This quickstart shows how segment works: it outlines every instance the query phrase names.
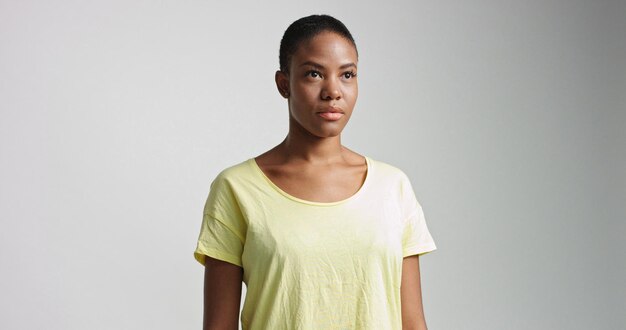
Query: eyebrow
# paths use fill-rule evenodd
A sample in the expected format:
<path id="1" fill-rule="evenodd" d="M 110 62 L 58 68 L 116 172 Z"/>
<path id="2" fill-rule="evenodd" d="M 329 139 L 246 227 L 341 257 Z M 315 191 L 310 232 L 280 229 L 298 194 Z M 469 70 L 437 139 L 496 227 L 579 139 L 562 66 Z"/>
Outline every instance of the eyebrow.
<path id="1" fill-rule="evenodd" d="M 311 66 L 322 69 L 325 67 L 320 64 L 312 61 L 307 61 L 303 63 L 299 66 Z M 345 69 L 349 67 L 352 67 L 357 68 L 356 64 L 352 62 L 341 65 L 339 68 L 341 69 Z"/>

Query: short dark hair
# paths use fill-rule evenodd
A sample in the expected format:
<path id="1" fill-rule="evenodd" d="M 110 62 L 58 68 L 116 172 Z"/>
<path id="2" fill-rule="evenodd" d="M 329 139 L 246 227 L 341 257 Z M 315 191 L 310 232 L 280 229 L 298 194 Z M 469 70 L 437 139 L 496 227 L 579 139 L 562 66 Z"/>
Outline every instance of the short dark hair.
<path id="1" fill-rule="evenodd" d="M 288 73 L 291 60 L 292 57 L 303 42 L 307 41 L 322 32 L 333 32 L 338 34 L 347 40 L 357 49 L 356 44 L 351 34 L 345 25 L 340 21 L 335 18 L 328 15 L 312 15 L 298 19 L 293 22 L 286 30 L 281 40 L 279 54 L 280 71 Z M 358 50 L 357 55 L 358 58 Z"/>

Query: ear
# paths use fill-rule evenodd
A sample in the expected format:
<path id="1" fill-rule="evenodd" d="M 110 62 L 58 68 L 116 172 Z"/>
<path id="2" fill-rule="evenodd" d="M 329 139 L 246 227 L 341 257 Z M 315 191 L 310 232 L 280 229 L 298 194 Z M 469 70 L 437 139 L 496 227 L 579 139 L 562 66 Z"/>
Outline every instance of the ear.
<path id="1" fill-rule="evenodd" d="M 284 98 L 288 98 L 289 96 L 289 79 L 288 75 L 283 72 L 279 70 L 275 72 L 275 80 L 277 88 L 279 92 Z"/>

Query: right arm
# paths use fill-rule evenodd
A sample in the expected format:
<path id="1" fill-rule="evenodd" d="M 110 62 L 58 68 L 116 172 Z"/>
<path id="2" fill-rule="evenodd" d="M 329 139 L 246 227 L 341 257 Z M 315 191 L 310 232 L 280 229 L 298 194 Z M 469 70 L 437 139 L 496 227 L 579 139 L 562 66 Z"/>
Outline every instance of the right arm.
<path id="1" fill-rule="evenodd" d="M 243 272 L 243 268 L 231 263 L 206 256 L 205 262 L 204 285 L 204 303 L 203 330 L 239 330 L 239 316 L 242 288 Z"/>

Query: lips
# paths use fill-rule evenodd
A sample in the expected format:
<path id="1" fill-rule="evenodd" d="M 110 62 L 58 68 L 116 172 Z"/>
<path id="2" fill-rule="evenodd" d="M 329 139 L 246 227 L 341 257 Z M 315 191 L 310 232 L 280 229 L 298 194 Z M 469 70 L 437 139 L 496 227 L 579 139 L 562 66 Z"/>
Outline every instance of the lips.
<path id="1" fill-rule="evenodd" d="M 344 114 L 341 112 L 319 112 L 318 115 L 323 118 L 329 120 L 334 121 L 340 119 Z"/>
<path id="2" fill-rule="evenodd" d="M 323 118 L 331 121 L 335 121 L 339 119 L 344 116 L 344 114 L 343 110 L 331 106 L 327 108 L 322 111 L 317 113 L 319 116 Z"/>
<path id="3" fill-rule="evenodd" d="M 341 109 L 333 107 L 329 107 L 323 111 L 319 112 L 322 113 L 339 113 L 343 114 L 344 113 Z"/>

